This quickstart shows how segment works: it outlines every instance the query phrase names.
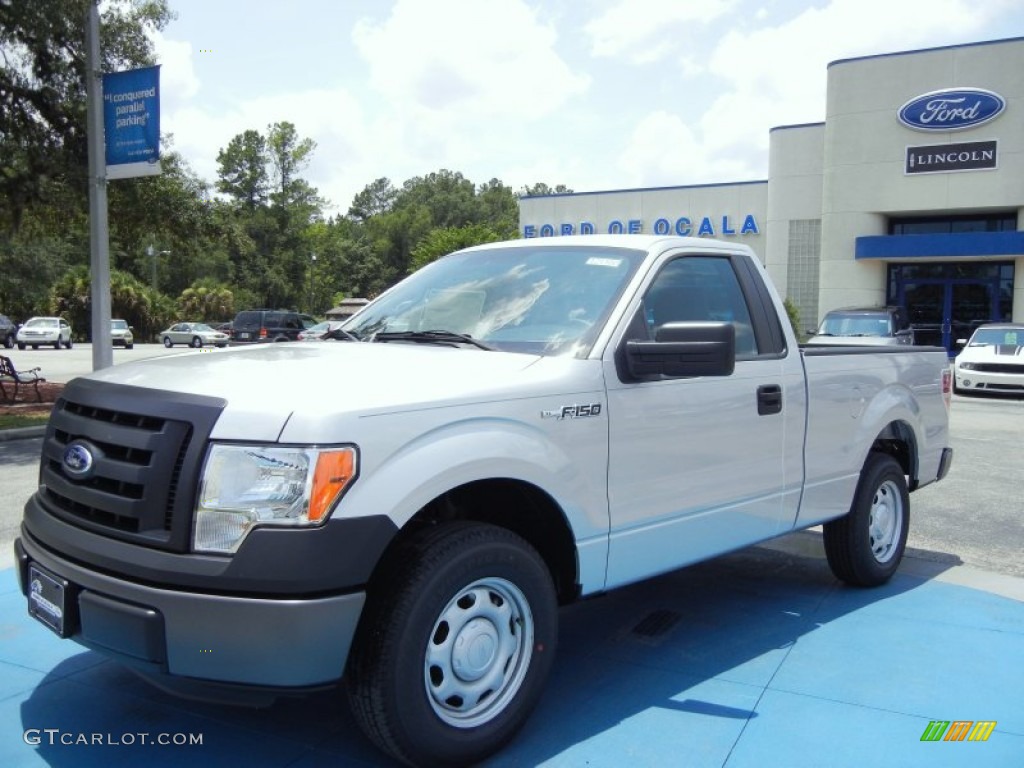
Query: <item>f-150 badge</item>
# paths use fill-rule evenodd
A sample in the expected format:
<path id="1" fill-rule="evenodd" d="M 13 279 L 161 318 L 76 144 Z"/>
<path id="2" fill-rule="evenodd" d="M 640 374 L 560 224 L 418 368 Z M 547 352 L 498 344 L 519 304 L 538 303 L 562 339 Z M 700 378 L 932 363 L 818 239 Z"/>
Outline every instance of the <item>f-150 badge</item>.
<path id="1" fill-rule="evenodd" d="M 592 403 L 590 404 L 576 404 L 563 406 L 559 409 L 549 410 L 542 410 L 541 414 L 542 418 L 553 418 L 558 420 L 582 418 L 598 416 L 602 412 L 602 407 L 601 403 Z"/>

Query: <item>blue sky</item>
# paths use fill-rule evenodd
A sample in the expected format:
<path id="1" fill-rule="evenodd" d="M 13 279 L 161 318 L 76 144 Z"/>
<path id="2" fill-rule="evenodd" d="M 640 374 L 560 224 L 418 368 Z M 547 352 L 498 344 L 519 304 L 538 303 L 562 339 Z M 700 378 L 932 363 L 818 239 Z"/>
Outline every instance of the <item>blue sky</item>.
<path id="1" fill-rule="evenodd" d="M 287 119 L 318 146 L 304 175 L 332 204 L 331 213 L 346 213 L 353 196 L 376 178 L 387 177 L 395 184 L 447 167 L 479 185 L 495 177 L 515 190 L 532 183 L 564 184 L 577 191 L 766 179 L 768 131 L 771 127 L 824 120 L 827 63 L 843 58 L 1024 36 L 1024 4 L 1019 0 L 779 0 L 301 0 L 169 0 L 177 17 L 155 41 L 161 69 L 162 128 L 196 173 L 211 183 L 216 179 L 216 154 L 237 134 Z"/>

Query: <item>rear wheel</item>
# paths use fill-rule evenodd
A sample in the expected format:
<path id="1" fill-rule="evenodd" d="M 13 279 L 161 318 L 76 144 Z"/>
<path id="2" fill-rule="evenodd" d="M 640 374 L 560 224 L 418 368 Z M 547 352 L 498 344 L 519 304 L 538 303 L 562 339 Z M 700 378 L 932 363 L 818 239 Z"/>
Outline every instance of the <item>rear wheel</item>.
<path id="1" fill-rule="evenodd" d="M 173 343 L 169 337 L 165 336 L 164 338 L 163 336 L 163 345 L 167 348 L 171 348 L 173 345 Z"/>
<path id="2" fill-rule="evenodd" d="M 13 348 L 14 344 L 14 340 L 12 336 L 8 335 L 5 339 L 4 344 L 5 348 L 9 349 Z"/>
<path id="3" fill-rule="evenodd" d="M 355 718 L 368 737 L 392 756 L 411 764 L 471 764 L 489 756 L 511 739 L 527 719 L 542 691 L 552 661 L 557 638 L 557 607 L 551 576 L 537 552 L 515 533 L 491 525 L 457 522 L 432 527 L 413 537 L 385 564 L 386 576 L 372 586 L 346 672 L 349 701 Z"/>
<path id="4" fill-rule="evenodd" d="M 823 538 L 829 566 L 837 578 L 855 586 L 876 586 L 887 582 L 898 568 L 904 552 L 909 528 L 910 507 L 906 479 L 902 468 L 894 458 L 884 453 L 873 452 L 869 456 L 862 471 L 850 512 L 843 517 L 825 524 Z"/>
<path id="5" fill-rule="evenodd" d="M 65 348 L 69 350 L 72 349 L 73 345 L 73 339 L 69 336 L 66 342 L 65 343 Z"/>

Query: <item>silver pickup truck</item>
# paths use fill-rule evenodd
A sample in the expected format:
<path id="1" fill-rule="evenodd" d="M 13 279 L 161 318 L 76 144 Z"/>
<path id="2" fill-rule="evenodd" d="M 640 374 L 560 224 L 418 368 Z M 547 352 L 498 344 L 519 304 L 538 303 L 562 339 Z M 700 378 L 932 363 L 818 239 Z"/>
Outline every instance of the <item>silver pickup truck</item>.
<path id="1" fill-rule="evenodd" d="M 168 689 L 226 700 L 344 685 L 357 721 L 380 748 L 411 765 L 468 765 L 499 749 L 521 727 L 541 694 L 558 642 L 558 606 L 822 522 L 827 560 L 838 578 L 852 585 L 881 585 L 901 561 L 909 526 L 909 492 L 942 478 L 949 468 L 948 413 L 951 383 L 945 350 L 925 348 L 799 348 L 779 299 L 754 253 L 745 247 L 703 239 L 589 235 L 489 244 L 450 254 L 414 274 L 372 302 L 322 344 L 282 344 L 168 356 L 108 368 L 70 382 L 53 411 L 45 437 L 38 492 L 28 501 L 16 553 L 30 613 L 55 632 L 129 664 Z"/>

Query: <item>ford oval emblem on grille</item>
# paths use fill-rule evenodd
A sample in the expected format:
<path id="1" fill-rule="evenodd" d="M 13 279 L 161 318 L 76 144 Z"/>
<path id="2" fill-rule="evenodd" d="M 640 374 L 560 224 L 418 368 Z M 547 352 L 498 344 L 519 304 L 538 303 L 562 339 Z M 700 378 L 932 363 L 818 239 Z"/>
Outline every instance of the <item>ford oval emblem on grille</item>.
<path id="1" fill-rule="evenodd" d="M 971 128 L 988 122 L 999 116 L 1006 107 L 1006 100 L 997 93 L 979 88 L 956 88 L 927 93 L 910 100 L 901 106 L 897 113 L 898 120 L 907 127 L 922 131 L 950 131 Z"/>
<path id="2" fill-rule="evenodd" d="M 73 442 L 65 449 L 63 457 L 63 468 L 65 473 L 74 478 L 79 479 L 88 476 L 94 467 L 94 457 L 90 449 L 80 442 Z"/>

